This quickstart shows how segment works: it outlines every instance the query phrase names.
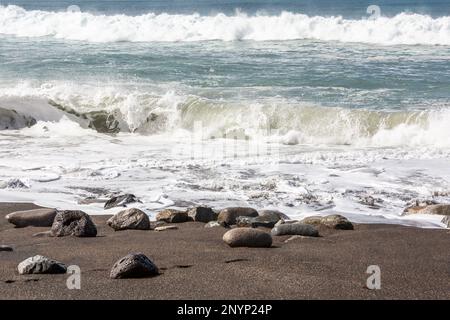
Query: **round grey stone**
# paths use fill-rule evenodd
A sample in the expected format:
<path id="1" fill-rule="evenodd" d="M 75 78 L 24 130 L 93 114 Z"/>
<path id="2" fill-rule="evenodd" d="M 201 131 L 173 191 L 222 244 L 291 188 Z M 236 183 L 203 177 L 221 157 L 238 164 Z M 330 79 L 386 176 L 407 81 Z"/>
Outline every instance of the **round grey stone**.
<path id="1" fill-rule="evenodd" d="M 252 228 L 235 228 L 225 233 L 223 237 L 223 241 L 231 247 L 270 247 L 272 244 L 272 238 L 270 234 L 261 230 L 256 229 Z"/>

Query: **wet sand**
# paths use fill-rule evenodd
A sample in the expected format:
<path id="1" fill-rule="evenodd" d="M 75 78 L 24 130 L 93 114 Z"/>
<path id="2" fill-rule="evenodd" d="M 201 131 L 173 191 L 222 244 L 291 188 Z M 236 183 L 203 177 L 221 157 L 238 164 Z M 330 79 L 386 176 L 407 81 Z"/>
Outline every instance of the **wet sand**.
<path id="1" fill-rule="evenodd" d="M 107 216 L 93 216 L 99 235 L 95 238 L 68 238 L 32 237 L 36 233 L 50 229 L 31 227 L 18 229 L 7 222 L 4 216 L 13 211 L 31 209 L 36 206 L 28 204 L 1 204 L 0 205 L 0 244 L 12 245 L 14 252 L 0 252 L 0 299 L 393 299 L 450 299 L 450 230 L 423 229 L 391 225 L 355 225 L 354 231 L 320 229 L 322 237 L 298 239 L 285 243 L 289 236 L 274 237 L 273 248 L 230 248 L 221 239 L 227 230 L 223 228 L 205 228 L 203 223 L 192 222 L 177 224 L 179 229 L 160 232 L 131 230 L 116 232 L 106 225 Z M 23 259 L 40 254 L 81 268 L 81 290 L 69 290 L 66 286 L 67 275 L 18 275 L 17 266 Z M 142 252 L 152 259 L 162 272 L 160 276 L 145 279 L 115 280 L 109 278 L 110 269 L 116 260 L 131 252 Z M 368 265 L 378 265 L 381 269 L 381 290 L 366 289 L 367 270 Z"/>

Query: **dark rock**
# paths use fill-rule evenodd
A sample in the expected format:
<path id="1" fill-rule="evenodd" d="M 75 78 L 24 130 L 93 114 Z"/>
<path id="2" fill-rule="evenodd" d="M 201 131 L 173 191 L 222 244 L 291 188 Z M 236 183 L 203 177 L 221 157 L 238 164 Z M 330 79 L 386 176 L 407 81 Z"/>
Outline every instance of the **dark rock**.
<path id="1" fill-rule="evenodd" d="M 197 207 L 190 209 L 188 212 L 188 216 L 194 221 L 202 222 L 207 223 L 211 221 L 217 220 L 217 218 L 218 214 L 208 207 Z"/>
<path id="2" fill-rule="evenodd" d="M 0 130 L 14 130 L 21 129 L 26 127 L 30 127 L 36 124 L 36 120 L 31 117 L 23 115 L 14 110 L 5 109 L 0 107 Z"/>
<path id="3" fill-rule="evenodd" d="M 15 226 L 19 228 L 31 226 L 38 227 L 48 227 L 52 226 L 55 217 L 57 213 L 55 209 L 50 209 L 44 208 L 46 209 L 38 209 L 23 211 L 19 211 L 8 214 L 5 218 L 11 223 L 15 225 Z"/>
<path id="4" fill-rule="evenodd" d="M 11 246 L 5 245 L 0 245 L 0 252 L 9 252 L 13 251 L 13 248 Z"/>
<path id="5" fill-rule="evenodd" d="M 8 180 L 4 186 L 0 186 L 0 188 L 15 189 L 29 189 L 29 185 L 21 180 L 19 179 L 14 178 L 9 180 Z"/>
<path id="6" fill-rule="evenodd" d="M 95 237 L 97 234 L 97 230 L 95 225 L 87 214 L 81 211 L 76 211 L 67 210 L 63 211 L 58 211 L 51 229 L 52 235 L 58 237 L 66 236 L 89 237 Z"/>
<path id="7" fill-rule="evenodd" d="M 186 211 L 181 211 L 173 209 L 165 209 L 157 214 L 156 219 L 158 221 L 163 221 L 169 223 L 181 223 L 189 221 L 191 221 L 191 219 Z"/>
<path id="8" fill-rule="evenodd" d="M 228 226 L 235 225 L 236 223 L 236 218 L 240 216 L 254 217 L 258 217 L 258 213 L 255 209 L 246 207 L 230 207 L 232 208 L 227 208 L 220 211 L 219 215 L 217 220 L 224 226 Z"/>
<path id="9" fill-rule="evenodd" d="M 261 230 L 250 228 L 235 228 L 225 233 L 223 237 L 223 241 L 231 247 L 270 247 L 272 244 L 272 238 L 270 234 L 265 232 Z"/>
<path id="10" fill-rule="evenodd" d="M 105 203 L 104 208 L 105 209 L 109 209 L 115 207 L 126 207 L 127 204 L 139 202 L 139 200 L 132 194 L 126 194 L 114 197 L 113 197 Z"/>
<path id="11" fill-rule="evenodd" d="M 116 231 L 129 229 L 144 230 L 150 230 L 150 221 L 148 215 L 144 212 L 135 208 L 131 208 L 121 211 L 109 219 L 108 218 L 107 224 Z"/>
<path id="12" fill-rule="evenodd" d="M 131 253 L 117 261 L 112 268 L 110 273 L 110 277 L 114 279 L 127 278 L 135 278 L 150 277 L 158 275 L 159 271 L 156 265 L 147 257 L 141 253 Z"/>
<path id="13" fill-rule="evenodd" d="M 274 218 L 269 216 L 248 217 L 242 216 L 240 216 L 236 218 L 236 225 L 239 227 L 248 227 L 255 228 L 260 227 L 273 228 L 275 225 L 279 220 L 278 218 L 271 220 L 269 219 Z"/>
<path id="14" fill-rule="evenodd" d="M 268 220 L 272 221 L 276 220 L 276 222 L 277 222 L 282 219 L 285 220 L 290 220 L 290 218 L 285 214 L 277 210 L 263 210 L 259 211 L 259 217 L 264 217 Z"/>
<path id="15" fill-rule="evenodd" d="M 25 260 L 21 262 L 18 266 L 18 270 L 19 274 L 55 274 L 66 273 L 67 268 L 64 264 L 59 262 L 40 255 L 36 255 Z"/>
<path id="16" fill-rule="evenodd" d="M 313 226 L 308 224 L 297 223 L 293 223 L 291 224 L 283 224 L 276 227 L 272 229 L 271 233 L 275 236 L 292 235 L 297 235 L 315 237 L 319 236 L 319 233 L 317 229 Z"/>

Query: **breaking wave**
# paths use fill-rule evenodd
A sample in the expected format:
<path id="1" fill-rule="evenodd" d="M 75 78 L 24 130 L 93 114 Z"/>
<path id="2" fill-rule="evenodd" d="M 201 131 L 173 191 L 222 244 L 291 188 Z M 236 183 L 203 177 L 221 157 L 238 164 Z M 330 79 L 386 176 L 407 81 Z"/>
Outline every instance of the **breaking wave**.
<path id="1" fill-rule="evenodd" d="M 193 95 L 184 95 L 171 91 L 161 94 L 115 88 L 79 87 L 72 85 L 52 85 L 48 84 L 37 88 L 24 85 L 12 88 L 0 90 L 0 107 L 15 111 L 19 115 L 40 121 L 57 122 L 64 118 L 79 124 L 80 128 L 90 128 L 102 133 L 132 132 L 138 134 L 170 134 L 178 130 L 199 133 L 202 139 L 222 138 L 239 139 L 249 139 L 262 136 L 290 145 L 299 144 L 350 145 L 362 147 L 399 147 L 403 146 L 450 147 L 450 108 L 443 106 L 421 111 L 406 110 L 387 111 L 331 107 L 278 99 L 255 101 L 212 100 L 204 97 Z"/>
<path id="2" fill-rule="evenodd" d="M 232 41 L 238 40 L 275 41 L 309 39 L 328 41 L 355 42 L 388 45 L 450 45 L 450 16 L 435 18 L 426 15 L 402 13 L 392 17 L 381 17 L 375 20 L 368 19 L 352 20 L 339 17 L 310 16 L 298 13 L 284 12 L 278 15 L 266 15 L 262 14 L 250 15 L 238 12 L 234 15 L 219 14 L 208 16 L 197 14 L 184 15 L 178 14 L 158 14 L 150 13 L 138 16 L 116 15 L 101 15 L 84 12 L 69 12 L 29 11 L 17 6 L 0 6 L 0 34 L 22 37 L 51 37 L 62 39 L 95 42 L 108 42 L 197 41 L 213 40 Z"/>

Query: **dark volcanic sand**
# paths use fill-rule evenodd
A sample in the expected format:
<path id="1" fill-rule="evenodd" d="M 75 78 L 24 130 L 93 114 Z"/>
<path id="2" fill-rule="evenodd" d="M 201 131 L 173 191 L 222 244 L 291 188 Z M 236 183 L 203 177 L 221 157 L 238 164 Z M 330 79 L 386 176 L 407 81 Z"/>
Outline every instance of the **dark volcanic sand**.
<path id="1" fill-rule="evenodd" d="M 354 231 L 338 231 L 322 230 L 323 238 L 304 238 L 284 243 L 288 237 L 275 237 L 273 249 L 251 248 L 230 248 L 221 240 L 226 228 L 204 228 L 204 224 L 191 222 L 177 225 L 180 229 L 161 232 L 149 231 L 125 231 L 115 232 L 104 224 L 109 216 L 92 217 L 99 229 L 98 238 L 65 238 L 31 237 L 34 233 L 47 230 L 47 228 L 34 228 L 16 229 L 3 218 L 7 213 L 18 210 L 31 209 L 34 205 L 24 204 L 0 204 L 0 243 L 14 246 L 14 252 L 0 252 L 0 299 L 324 299 L 374 298 L 441 299 L 450 299 L 450 232 L 446 230 L 432 230 L 389 225 L 357 225 Z M 37 254 L 44 255 L 68 264 L 80 265 L 82 271 L 81 290 L 67 290 L 66 285 L 67 275 L 40 275 L 22 276 L 17 273 L 18 262 Z M 152 259 L 164 274 L 153 278 L 126 280 L 113 280 L 109 278 L 109 271 L 114 262 L 130 252 L 142 252 Z M 365 288 L 366 280 L 369 275 L 365 273 L 368 266 L 375 264 L 381 266 L 381 290 L 370 290 Z"/>

